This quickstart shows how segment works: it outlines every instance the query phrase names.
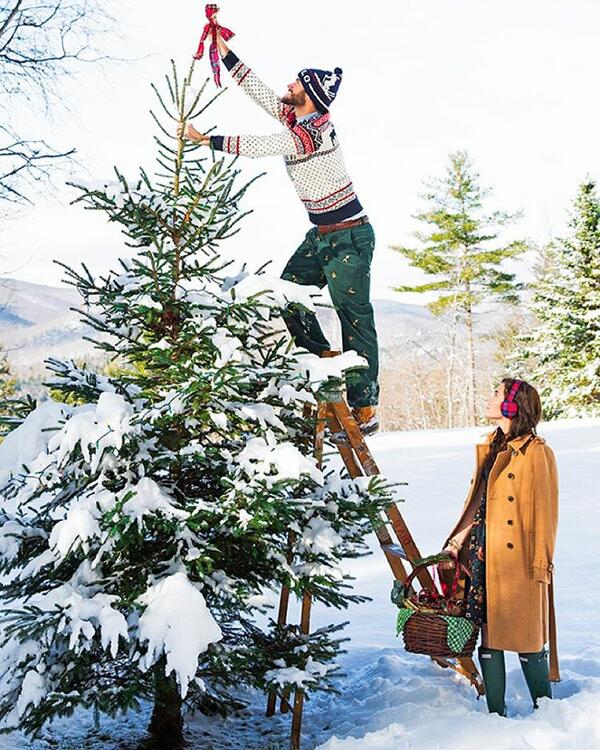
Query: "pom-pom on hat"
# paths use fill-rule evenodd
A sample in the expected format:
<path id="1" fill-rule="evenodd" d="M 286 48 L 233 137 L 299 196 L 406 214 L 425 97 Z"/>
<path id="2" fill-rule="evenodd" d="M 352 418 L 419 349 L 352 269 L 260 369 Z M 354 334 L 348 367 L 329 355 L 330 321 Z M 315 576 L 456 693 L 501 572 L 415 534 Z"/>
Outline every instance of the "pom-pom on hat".
<path id="1" fill-rule="evenodd" d="M 333 72 L 319 69 L 303 69 L 299 72 L 298 77 L 306 92 L 318 110 L 322 112 L 327 112 L 331 104 L 335 98 L 342 79 L 342 68 L 336 67 Z"/>

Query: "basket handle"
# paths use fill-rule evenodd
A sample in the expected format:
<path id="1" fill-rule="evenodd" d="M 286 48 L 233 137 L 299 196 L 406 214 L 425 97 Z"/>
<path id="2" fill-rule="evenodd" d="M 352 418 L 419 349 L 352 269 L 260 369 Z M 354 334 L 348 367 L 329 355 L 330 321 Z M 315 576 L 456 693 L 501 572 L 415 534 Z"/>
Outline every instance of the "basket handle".
<path id="1" fill-rule="evenodd" d="M 454 559 L 448 555 L 443 555 L 437 554 L 422 559 L 417 563 L 404 582 L 405 590 L 409 590 L 413 580 L 422 569 L 426 568 L 435 563 L 447 561 L 453 561 L 455 564 L 455 569 L 451 592 L 451 596 L 454 596 L 458 587 L 458 583 L 461 572 L 470 579 L 471 575 L 469 570 L 458 559 Z"/>

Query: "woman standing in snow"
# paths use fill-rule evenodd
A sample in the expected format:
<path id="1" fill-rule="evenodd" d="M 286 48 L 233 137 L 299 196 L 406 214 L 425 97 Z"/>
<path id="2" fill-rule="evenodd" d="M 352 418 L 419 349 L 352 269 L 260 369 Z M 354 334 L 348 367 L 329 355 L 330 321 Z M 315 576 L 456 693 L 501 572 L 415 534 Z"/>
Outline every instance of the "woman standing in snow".
<path id="1" fill-rule="evenodd" d="M 535 708 L 539 697 L 552 697 L 550 681 L 559 681 L 552 585 L 553 555 L 558 517 L 558 479 L 554 453 L 544 440 L 536 435 L 536 427 L 541 417 L 540 397 L 534 387 L 523 381 L 505 378 L 488 403 L 486 416 L 499 425 L 483 444 L 476 446 L 476 464 L 470 490 L 458 522 L 446 542 L 444 552 L 470 567 L 472 578 L 466 596 L 466 616 L 482 628 L 482 641 L 479 656 L 489 712 L 506 715 L 504 650 L 517 652 Z M 550 670 L 545 644 L 550 641 Z"/>

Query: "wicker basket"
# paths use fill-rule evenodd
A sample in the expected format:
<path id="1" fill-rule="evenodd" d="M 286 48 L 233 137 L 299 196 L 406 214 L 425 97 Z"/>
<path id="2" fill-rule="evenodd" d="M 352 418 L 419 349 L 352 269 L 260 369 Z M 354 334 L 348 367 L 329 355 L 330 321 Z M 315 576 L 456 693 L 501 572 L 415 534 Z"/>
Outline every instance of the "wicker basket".
<path id="1" fill-rule="evenodd" d="M 479 631 L 478 627 L 474 626 L 470 636 L 460 651 L 452 650 L 448 644 L 448 622 L 445 618 L 455 618 L 463 623 L 468 622 L 461 615 L 449 614 L 457 611 L 456 593 L 459 576 L 461 572 L 470 578 L 469 570 L 456 561 L 456 567 L 453 585 L 449 594 L 446 598 L 438 596 L 439 610 L 433 611 L 430 604 L 426 607 L 421 607 L 418 602 L 416 604 L 409 599 L 407 603 L 415 610 L 406 622 L 403 629 L 403 636 L 406 650 L 410 652 L 442 657 L 464 657 L 471 656 L 475 648 Z M 425 559 L 415 567 L 404 583 L 404 591 L 409 591 L 413 580 L 420 570 L 427 568 L 433 559 L 439 559 L 439 557 Z"/>

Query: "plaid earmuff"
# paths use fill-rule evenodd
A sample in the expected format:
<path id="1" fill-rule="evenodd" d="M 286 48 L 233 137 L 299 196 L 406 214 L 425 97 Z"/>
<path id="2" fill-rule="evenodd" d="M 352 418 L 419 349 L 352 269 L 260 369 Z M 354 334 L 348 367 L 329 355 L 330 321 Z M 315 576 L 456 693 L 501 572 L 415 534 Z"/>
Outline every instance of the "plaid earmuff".
<path id="1" fill-rule="evenodd" d="M 508 394 L 505 399 L 501 404 L 500 408 L 501 412 L 506 418 L 512 419 L 518 414 L 518 405 L 515 400 L 517 394 L 523 382 L 520 380 L 514 380 Z"/>

